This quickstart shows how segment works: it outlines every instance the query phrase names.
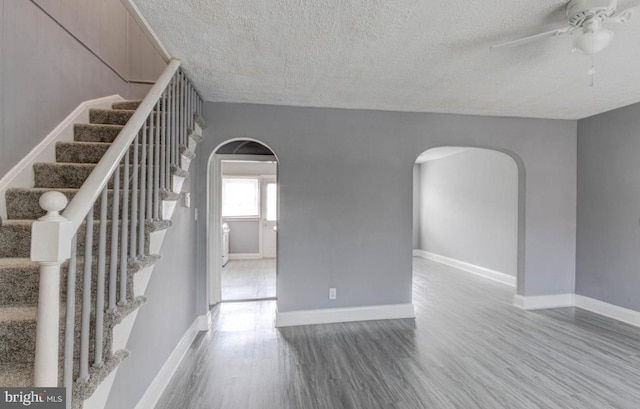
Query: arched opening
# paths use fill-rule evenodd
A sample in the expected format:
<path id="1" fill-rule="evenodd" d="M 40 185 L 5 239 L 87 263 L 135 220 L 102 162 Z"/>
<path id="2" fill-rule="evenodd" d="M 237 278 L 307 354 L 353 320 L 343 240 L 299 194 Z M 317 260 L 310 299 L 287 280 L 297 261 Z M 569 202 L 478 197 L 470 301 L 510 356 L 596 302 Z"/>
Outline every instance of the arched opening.
<path id="1" fill-rule="evenodd" d="M 414 258 L 414 286 L 424 286 L 421 275 L 428 274 L 425 269 L 438 270 L 441 265 L 459 270 L 502 283 L 514 292 L 524 284 L 524 168 L 520 159 L 513 153 L 482 147 L 445 146 L 428 149 L 415 160 L 413 176 L 413 238 Z M 430 264 L 425 264 L 425 258 Z"/>
<path id="2" fill-rule="evenodd" d="M 272 149 L 262 142 L 246 138 L 237 138 L 222 143 L 213 152 L 208 160 L 207 185 L 207 264 L 209 283 L 209 305 L 224 301 L 240 301 L 276 299 L 277 256 L 278 252 L 277 223 L 279 216 L 278 160 Z"/>

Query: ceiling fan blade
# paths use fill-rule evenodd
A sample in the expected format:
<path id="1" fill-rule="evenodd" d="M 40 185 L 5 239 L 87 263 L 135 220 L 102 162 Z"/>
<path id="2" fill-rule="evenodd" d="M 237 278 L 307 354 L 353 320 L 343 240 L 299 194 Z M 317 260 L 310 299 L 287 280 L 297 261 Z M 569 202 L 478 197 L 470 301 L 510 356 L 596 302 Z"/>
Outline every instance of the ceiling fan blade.
<path id="1" fill-rule="evenodd" d="M 491 46 L 490 50 L 503 47 L 514 46 L 544 38 L 549 37 L 556 36 L 568 33 L 574 30 L 574 27 L 566 27 L 534 35 L 516 40 L 496 45 Z"/>
<path id="2" fill-rule="evenodd" d="M 618 12 L 614 15 L 604 21 L 609 23 L 614 23 L 623 24 L 629 21 L 638 8 L 640 8 L 640 5 L 635 5 Z"/>

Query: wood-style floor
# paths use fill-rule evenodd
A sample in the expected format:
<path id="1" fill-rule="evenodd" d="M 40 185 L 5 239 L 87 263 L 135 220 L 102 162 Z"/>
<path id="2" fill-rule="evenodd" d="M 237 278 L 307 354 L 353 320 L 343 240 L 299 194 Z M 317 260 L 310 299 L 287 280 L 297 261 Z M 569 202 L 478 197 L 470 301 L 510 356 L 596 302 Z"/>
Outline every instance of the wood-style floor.
<path id="1" fill-rule="evenodd" d="M 222 296 L 222 301 L 246 300 L 255 299 L 274 298 L 276 295 L 276 259 L 258 259 L 256 260 L 231 260 L 223 267 L 221 276 Z"/>
<path id="2" fill-rule="evenodd" d="M 199 335 L 161 399 L 158 409 L 285 409 L 357 409 L 443 408 L 473 409 L 565 408 L 586 409 L 640 409 L 640 329 L 584 311 L 570 308 L 527 313 L 512 306 L 513 289 L 437 263 L 415 258 L 414 263 L 414 298 L 417 320 L 394 320 L 282 328 L 274 329 L 275 301 L 222 304 L 214 309 L 215 318 L 212 331 Z"/>

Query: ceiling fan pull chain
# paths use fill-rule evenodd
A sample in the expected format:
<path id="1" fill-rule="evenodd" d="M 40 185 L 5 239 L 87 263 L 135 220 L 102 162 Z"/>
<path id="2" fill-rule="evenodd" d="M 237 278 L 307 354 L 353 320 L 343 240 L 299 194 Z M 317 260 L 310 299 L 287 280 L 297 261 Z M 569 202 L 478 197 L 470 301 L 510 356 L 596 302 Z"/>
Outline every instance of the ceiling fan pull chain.
<path id="1" fill-rule="evenodd" d="M 593 87 L 594 87 L 595 83 L 595 74 L 596 72 L 594 64 L 594 57 L 592 54 L 591 59 L 591 67 L 588 71 L 588 74 L 590 74 L 591 80 L 590 86 Z"/>

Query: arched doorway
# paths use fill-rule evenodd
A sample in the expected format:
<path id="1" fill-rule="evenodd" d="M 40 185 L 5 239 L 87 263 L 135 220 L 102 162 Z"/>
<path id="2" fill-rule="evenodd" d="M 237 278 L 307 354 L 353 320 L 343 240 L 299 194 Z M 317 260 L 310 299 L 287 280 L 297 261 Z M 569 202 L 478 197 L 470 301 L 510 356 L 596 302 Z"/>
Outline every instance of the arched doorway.
<path id="1" fill-rule="evenodd" d="M 519 157 L 512 153 L 486 147 L 445 146 L 428 149 L 417 158 L 414 165 L 413 226 L 413 239 L 414 255 L 494 280 L 515 288 L 524 287 L 524 229 L 525 225 L 524 202 L 524 168 Z"/>
<path id="2" fill-rule="evenodd" d="M 244 137 L 225 141 L 216 148 L 208 160 L 207 185 L 207 264 L 209 283 L 209 305 L 224 301 L 234 301 L 276 299 L 277 252 L 277 225 L 279 206 L 279 194 L 277 170 L 278 162 L 276 155 L 265 143 Z"/>

